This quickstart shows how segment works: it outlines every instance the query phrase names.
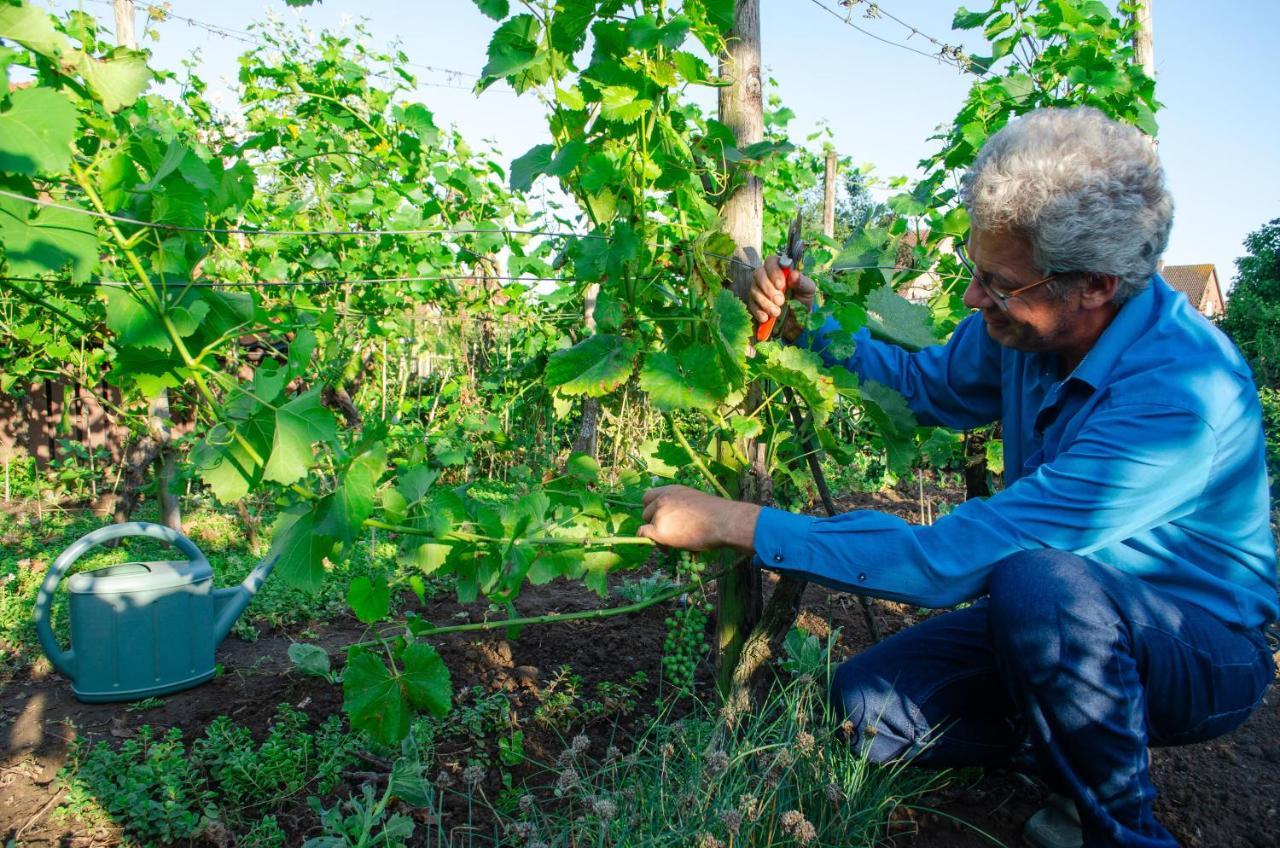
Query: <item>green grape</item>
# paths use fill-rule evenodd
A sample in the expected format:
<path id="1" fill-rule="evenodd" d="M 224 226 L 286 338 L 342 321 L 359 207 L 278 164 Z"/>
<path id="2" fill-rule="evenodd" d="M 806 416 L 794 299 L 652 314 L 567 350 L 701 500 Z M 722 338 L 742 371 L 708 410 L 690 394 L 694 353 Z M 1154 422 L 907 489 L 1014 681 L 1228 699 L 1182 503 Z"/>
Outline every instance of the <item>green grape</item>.
<path id="1" fill-rule="evenodd" d="M 668 683 L 680 693 L 687 694 L 693 692 L 693 681 L 699 659 L 708 648 L 703 639 L 710 606 L 699 599 L 689 598 L 685 606 L 677 610 L 666 619 L 667 627 L 662 664 L 664 676 Z M 690 565 L 693 560 L 687 556 L 681 558 Z"/>

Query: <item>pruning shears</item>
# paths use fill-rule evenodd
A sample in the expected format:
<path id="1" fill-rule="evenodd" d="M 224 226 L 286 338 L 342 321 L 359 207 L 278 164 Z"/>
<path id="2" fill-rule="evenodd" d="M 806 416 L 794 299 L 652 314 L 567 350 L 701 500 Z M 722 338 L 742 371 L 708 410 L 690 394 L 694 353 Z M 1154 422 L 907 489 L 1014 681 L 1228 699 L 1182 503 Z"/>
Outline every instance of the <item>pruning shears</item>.
<path id="1" fill-rule="evenodd" d="M 803 259 L 806 246 L 801 237 L 801 214 L 798 210 L 796 216 L 788 230 L 787 242 L 783 250 L 779 252 L 779 265 L 783 272 L 786 292 L 794 289 L 798 282 L 803 266 Z M 762 342 L 770 338 L 778 318 L 784 316 L 788 307 L 784 304 L 783 309 L 779 316 L 774 316 L 759 324 L 756 334 L 756 340 Z"/>

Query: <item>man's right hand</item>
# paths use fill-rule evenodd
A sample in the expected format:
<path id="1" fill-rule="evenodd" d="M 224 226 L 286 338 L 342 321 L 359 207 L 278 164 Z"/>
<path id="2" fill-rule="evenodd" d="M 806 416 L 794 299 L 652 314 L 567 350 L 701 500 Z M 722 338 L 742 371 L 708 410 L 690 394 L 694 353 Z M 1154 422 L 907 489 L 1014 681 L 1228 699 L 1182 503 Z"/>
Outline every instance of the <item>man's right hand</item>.
<path id="1" fill-rule="evenodd" d="M 812 308 L 817 289 L 813 280 L 801 274 L 794 288 L 787 292 L 785 276 L 776 256 L 767 257 L 762 267 L 756 269 L 749 297 L 749 303 L 753 317 L 759 324 L 780 314 L 788 298 L 802 303 L 807 311 Z M 789 311 L 781 330 L 782 336 L 789 341 L 795 341 L 803 328 Z"/>

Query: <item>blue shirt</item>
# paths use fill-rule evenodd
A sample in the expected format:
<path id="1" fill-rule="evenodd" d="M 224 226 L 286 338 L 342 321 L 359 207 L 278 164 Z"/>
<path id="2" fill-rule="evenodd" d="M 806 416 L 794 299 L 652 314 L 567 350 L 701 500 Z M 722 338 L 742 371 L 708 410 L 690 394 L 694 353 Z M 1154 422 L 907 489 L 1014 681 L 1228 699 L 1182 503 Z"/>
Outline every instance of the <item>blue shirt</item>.
<path id="1" fill-rule="evenodd" d="M 950 606 L 983 594 L 991 565 L 1018 551 L 1050 548 L 1074 553 L 1130 573 L 1237 626 L 1257 627 L 1277 617 L 1276 548 L 1271 532 L 1260 406 L 1250 370 L 1230 341 L 1158 276 L 1122 307 L 1074 372 L 1061 379 L 1057 354 L 1019 352 L 992 341 L 979 313 L 962 320 L 948 343 L 912 353 L 857 333 L 855 355 L 841 362 L 824 351 L 833 322 L 800 341 L 866 380 L 879 382 L 900 391 L 922 424 L 962 429 L 1003 421 L 1005 488 L 992 498 L 968 500 L 930 526 L 918 526 L 879 511 L 856 511 L 825 519 L 764 508 L 754 535 L 757 565 L 797 573 L 825 585 L 927 607 Z"/>

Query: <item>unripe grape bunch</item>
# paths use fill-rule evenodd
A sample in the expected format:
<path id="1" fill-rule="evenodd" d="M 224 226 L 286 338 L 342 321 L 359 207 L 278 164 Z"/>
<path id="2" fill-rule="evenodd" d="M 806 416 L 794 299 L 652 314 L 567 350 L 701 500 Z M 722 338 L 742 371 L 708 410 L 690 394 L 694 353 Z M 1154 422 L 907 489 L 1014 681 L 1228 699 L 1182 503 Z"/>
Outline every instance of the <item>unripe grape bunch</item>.
<path id="1" fill-rule="evenodd" d="M 667 629 L 662 660 L 663 674 L 668 683 L 682 694 L 692 693 L 694 675 L 697 664 L 708 648 L 704 640 L 705 630 L 711 606 L 698 592 L 685 596 L 682 607 L 674 611 L 665 621 Z M 675 564 L 676 578 L 698 582 L 705 565 L 687 551 L 681 551 Z"/>

